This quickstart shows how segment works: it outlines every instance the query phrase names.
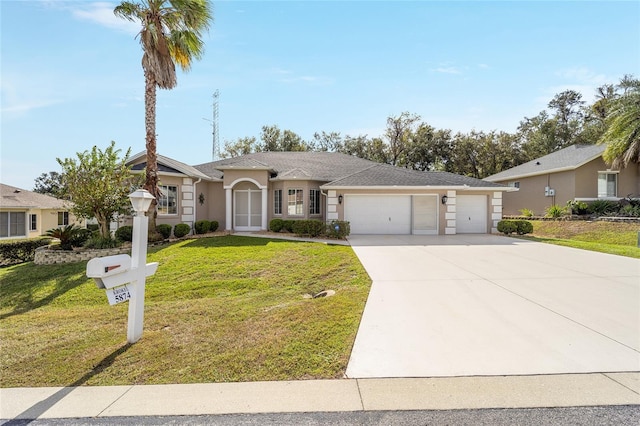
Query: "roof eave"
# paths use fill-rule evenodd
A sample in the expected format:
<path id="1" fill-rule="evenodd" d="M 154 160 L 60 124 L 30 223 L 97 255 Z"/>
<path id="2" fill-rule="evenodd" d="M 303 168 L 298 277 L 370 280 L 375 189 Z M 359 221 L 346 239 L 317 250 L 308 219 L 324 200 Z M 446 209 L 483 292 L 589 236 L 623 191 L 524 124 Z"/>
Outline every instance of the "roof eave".
<path id="1" fill-rule="evenodd" d="M 392 189 L 396 190 L 400 189 L 413 190 L 454 190 L 477 191 L 496 191 L 511 192 L 514 188 L 504 186 L 492 187 L 473 187 L 465 185 L 421 185 L 417 186 L 393 185 L 374 185 L 370 186 L 364 185 L 357 186 L 349 185 L 336 185 L 327 184 L 319 186 L 321 189 L 332 190 L 370 189 L 373 190 L 385 190 Z"/>
<path id="2" fill-rule="evenodd" d="M 552 173 L 556 173 L 575 170 L 581 167 L 590 162 L 602 157 L 602 152 L 589 158 L 575 165 L 543 170 L 534 172 L 518 174 L 495 178 L 488 177 L 483 179 L 492 182 L 496 182 L 500 181 L 517 179 L 530 177 L 548 174 Z"/>

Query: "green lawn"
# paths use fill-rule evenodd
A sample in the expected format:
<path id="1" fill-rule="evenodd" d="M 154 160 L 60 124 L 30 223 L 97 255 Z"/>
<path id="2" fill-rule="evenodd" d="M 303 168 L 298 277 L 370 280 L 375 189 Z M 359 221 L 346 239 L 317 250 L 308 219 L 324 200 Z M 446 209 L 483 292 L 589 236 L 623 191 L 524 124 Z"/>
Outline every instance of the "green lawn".
<path id="1" fill-rule="evenodd" d="M 638 232 L 640 228 L 639 223 L 622 223 L 598 221 L 531 221 L 534 227 L 533 233 L 525 238 L 548 243 L 595 251 L 636 258 L 640 258 L 640 250 L 637 246 Z"/>
<path id="2" fill-rule="evenodd" d="M 28 263 L 0 269 L 0 387 L 146 384 L 337 378 L 343 376 L 370 286 L 370 280 L 350 247 L 235 236 L 222 236 L 182 241 L 149 249 L 148 261 L 161 262 L 157 274 L 147 280 L 144 333 L 142 339 L 134 345 L 126 345 L 127 303 L 109 306 L 104 293 L 85 277 L 86 262 L 67 265 L 38 266 Z M 336 290 L 336 296 L 314 299 L 302 297 L 327 289 Z"/>

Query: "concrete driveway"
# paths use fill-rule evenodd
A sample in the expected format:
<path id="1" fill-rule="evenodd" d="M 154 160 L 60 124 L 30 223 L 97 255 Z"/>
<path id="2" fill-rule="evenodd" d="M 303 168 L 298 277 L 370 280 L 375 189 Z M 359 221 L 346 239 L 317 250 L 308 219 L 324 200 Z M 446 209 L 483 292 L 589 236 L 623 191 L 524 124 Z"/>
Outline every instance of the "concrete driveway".
<path id="1" fill-rule="evenodd" d="M 347 370 L 349 378 L 511 375 L 640 371 L 640 260 L 491 235 L 456 235 L 452 236 L 350 236 L 349 241 L 373 282 Z"/>

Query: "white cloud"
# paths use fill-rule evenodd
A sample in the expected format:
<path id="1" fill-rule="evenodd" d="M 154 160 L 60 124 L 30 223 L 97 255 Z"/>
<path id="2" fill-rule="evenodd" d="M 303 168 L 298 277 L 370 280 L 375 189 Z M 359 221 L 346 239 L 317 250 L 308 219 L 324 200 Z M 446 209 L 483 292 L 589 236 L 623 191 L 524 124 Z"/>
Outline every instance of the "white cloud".
<path id="1" fill-rule="evenodd" d="M 132 22 L 115 16 L 113 12 L 115 5 L 107 2 L 92 2 L 90 3 L 73 3 L 74 7 L 69 8 L 72 15 L 77 19 L 92 22 L 111 29 L 133 35 L 137 34 L 141 28 L 139 22 Z"/>
<path id="2" fill-rule="evenodd" d="M 462 74 L 462 70 L 457 67 L 451 66 L 441 66 L 436 68 L 433 70 L 440 73 L 459 75 Z"/>

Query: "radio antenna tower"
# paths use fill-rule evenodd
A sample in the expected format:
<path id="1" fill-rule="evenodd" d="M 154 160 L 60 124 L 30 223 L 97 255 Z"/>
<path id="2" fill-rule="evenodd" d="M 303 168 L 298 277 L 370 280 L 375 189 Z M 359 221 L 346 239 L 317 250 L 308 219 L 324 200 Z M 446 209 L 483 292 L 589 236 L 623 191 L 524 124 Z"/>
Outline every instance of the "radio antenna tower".
<path id="1" fill-rule="evenodd" d="M 216 155 L 220 156 L 219 133 L 219 90 L 216 90 L 213 95 L 213 105 L 212 128 L 212 161 L 216 161 Z"/>

